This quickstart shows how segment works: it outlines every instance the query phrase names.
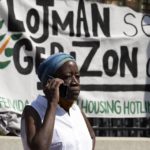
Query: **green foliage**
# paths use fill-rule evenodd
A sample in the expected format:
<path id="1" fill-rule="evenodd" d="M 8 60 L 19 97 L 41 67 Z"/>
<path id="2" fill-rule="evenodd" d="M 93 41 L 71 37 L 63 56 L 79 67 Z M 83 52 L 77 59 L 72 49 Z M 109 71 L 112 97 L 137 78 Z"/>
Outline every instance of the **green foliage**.
<path id="1" fill-rule="evenodd" d="M 6 34 L 2 34 L 4 35 L 0 35 L 0 40 L 1 42 L 4 38 Z"/>
<path id="2" fill-rule="evenodd" d="M 5 68 L 9 65 L 10 61 L 9 60 L 7 61 L 1 62 L 0 60 L 0 69 L 4 69 Z"/>
<path id="3" fill-rule="evenodd" d="M 21 38 L 22 34 L 22 33 L 18 34 L 15 34 L 11 35 L 12 40 L 17 40 Z"/>
<path id="4" fill-rule="evenodd" d="M 4 23 L 4 20 L 1 20 L 0 23 L 0 29 L 1 29 Z"/>
<path id="5" fill-rule="evenodd" d="M 6 48 L 5 51 L 5 56 L 7 57 L 11 57 L 13 54 L 13 48 Z"/>

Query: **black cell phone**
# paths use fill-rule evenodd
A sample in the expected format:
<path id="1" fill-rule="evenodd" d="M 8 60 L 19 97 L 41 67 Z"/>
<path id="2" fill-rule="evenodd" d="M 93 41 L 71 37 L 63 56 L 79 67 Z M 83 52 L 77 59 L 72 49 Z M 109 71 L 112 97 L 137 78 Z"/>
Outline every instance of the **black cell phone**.
<path id="1" fill-rule="evenodd" d="M 67 85 L 61 84 L 59 89 L 60 93 L 60 97 L 66 98 L 68 90 L 68 86 Z"/>
<path id="2" fill-rule="evenodd" d="M 68 86 L 63 84 L 61 84 L 59 88 L 60 96 L 61 97 L 66 98 L 68 90 Z M 49 76 L 48 75 L 49 79 L 53 79 L 55 77 Z"/>

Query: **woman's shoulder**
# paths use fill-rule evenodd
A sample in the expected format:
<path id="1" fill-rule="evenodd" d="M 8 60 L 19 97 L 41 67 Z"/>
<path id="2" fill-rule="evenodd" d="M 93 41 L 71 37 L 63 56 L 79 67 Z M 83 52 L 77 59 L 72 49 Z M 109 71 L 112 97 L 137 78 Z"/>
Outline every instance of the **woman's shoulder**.
<path id="1" fill-rule="evenodd" d="M 36 110 L 30 105 L 26 105 L 23 112 L 22 116 L 22 120 L 21 118 L 22 122 L 23 120 L 27 123 L 25 124 L 31 124 L 31 122 L 35 122 L 34 123 L 37 127 L 41 127 L 40 126 L 42 122 L 40 116 Z"/>
<path id="2" fill-rule="evenodd" d="M 31 117 L 37 116 L 35 117 L 39 116 L 38 112 L 30 105 L 26 105 L 23 111 L 22 116 L 24 117 L 28 117 L 33 116 Z"/>

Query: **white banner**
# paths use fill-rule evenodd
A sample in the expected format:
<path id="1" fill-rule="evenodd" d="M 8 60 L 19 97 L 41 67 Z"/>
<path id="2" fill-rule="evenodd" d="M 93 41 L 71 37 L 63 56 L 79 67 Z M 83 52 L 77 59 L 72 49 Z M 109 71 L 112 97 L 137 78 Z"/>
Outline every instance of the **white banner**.
<path id="1" fill-rule="evenodd" d="M 24 106 L 32 101 L 37 95 L 42 93 L 40 83 L 36 75 L 36 67 L 43 58 L 59 51 L 63 51 L 69 53 L 75 57 L 81 72 L 81 93 L 79 99 L 79 104 L 88 117 L 144 117 L 149 116 L 150 112 L 150 37 L 150 14 L 144 14 L 136 12 L 127 7 L 119 7 L 114 5 L 102 4 L 94 1 L 74 0 L 37 0 L 27 1 L 21 0 L 17 1 L 13 0 L 0 0 L 0 86 L 0 112 L 13 112 L 21 115 Z"/>

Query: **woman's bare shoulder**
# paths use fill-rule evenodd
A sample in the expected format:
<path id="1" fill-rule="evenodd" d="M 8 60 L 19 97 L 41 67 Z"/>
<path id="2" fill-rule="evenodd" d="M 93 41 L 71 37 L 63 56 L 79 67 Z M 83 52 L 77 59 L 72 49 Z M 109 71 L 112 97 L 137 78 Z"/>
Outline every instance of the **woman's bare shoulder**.
<path id="1" fill-rule="evenodd" d="M 29 118 L 33 120 L 39 125 L 41 124 L 41 120 L 39 115 L 37 111 L 30 105 L 26 105 L 23 111 L 22 116 L 26 119 L 24 120 L 29 120 Z"/>

